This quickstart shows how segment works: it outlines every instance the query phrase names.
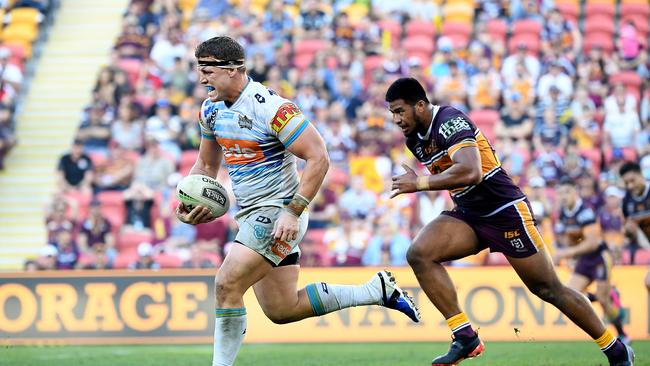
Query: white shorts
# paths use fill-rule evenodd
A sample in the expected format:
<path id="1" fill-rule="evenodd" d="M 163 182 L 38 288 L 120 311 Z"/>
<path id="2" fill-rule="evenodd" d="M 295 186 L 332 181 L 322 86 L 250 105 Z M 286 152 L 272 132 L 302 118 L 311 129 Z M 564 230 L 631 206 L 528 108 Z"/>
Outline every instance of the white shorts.
<path id="1" fill-rule="evenodd" d="M 294 253 L 300 253 L 298 245 L 306 233 L 308 224 L 308 212 L 304 211 L 298 221 L 299 227 L 299 231 L 295 240 L 288 241 L 284 242 L 273 238 L 271 234 L 275 223 L 284 209 L 283 208 L 272 206 L 264 206 L 255 209 L 248 213 L 236 218 L 239 228 L 239 232 L 234 240 L 257 252 L 276 266 L 287 256 Z"/>

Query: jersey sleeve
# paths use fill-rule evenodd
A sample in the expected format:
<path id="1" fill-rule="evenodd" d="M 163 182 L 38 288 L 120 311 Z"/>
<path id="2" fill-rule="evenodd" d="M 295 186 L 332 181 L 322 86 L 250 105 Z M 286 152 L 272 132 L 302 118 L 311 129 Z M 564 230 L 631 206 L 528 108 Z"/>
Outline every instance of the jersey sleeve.
<path id="1" fill-rule="evenodd" d="M 436 139 L 438 142 L 438 146 L 447 151 L 449 157 L 453 159 L 454 153 L 464 147 L 478 147 L 475 134 L 476 129 L 464 114 L 457 110 L 453 109 L 449 114 L 447 111 L 440 111 L 446 114 L 441 118 L 441 122 L 436 130 Z"/>
<path id="2" fill-rule="evenodd" d="M 585 207 L 578 213 L 576 218 L 579 225 L 583 227 L 598 223 L 597 222 L 597 217 L 593 209 L 589 208 L 590 207 Z"/>
<path id="3" fill-rule="evenodd" d="M 297 106 L 293 103 L 285 99 L 284 102 L 276 109 L 269 112 L 273 113 L 268 120 L 268 129 L 270 133 L 278 138 L 285 147 L 289 147 L 306 128 L 309 124 L 309 121 Z"/>
<path id="4" fill-rule="evenodd" d="M 206 99 L 203 103 L 200 110 L 199 115 L 199 124 L 202 138 L 214 139 L 214 133 L 210 125 L 214 123 L 213 120 L 216 118 L 217 110 L 213 105 L 208 102 L 210 101 Z"/>

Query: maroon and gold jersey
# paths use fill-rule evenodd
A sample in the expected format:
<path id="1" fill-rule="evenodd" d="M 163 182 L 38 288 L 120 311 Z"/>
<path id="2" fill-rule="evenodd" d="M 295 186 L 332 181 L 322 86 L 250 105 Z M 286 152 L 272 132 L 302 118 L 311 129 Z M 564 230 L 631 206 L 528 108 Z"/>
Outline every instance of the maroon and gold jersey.
<path id="1" fill-rule="evenodd" d="M 650 238 L 650 182 L 646 182 L 646 187 L 643 193 L 640 197 L 636 197 L 629 192 L 627 192 L 623 200 L 623 213 L 625 218 L 633 219 L 646 236 L 646 237 Z"/>
<path id="2" fill-rule="evenodd" d="M 417 159 L 425 165 L 432 174 L 438 174 L 451 167 L 453 154 L 463 147 L 478 147 L 483 175 L 483 179 L 479 184 L 450 190 L 451 197 L 459 209 L 475 216 L 489 216 L 496 213 L 514 201 L 522 200 L 525 196 L 502 168 L 501 164 L 492 147 L 484 135 L 465 114 L 450 106 L 434 106 L 432 122 L 427 133 L 423 136 L 416 132 L 409 136 L 406 142 L 407 146 Z"/>

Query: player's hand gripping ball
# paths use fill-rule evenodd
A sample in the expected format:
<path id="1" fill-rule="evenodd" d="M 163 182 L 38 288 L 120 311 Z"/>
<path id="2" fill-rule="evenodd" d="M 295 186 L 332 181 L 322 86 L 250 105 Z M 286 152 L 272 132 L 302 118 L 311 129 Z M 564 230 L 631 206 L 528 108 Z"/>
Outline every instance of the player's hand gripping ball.
<path id="1" fill-rule="evenodd" d="M 176 191 L 177 197 L 181 202 L 177 208 L 176 213 L 178 218 L 183 222 L 195 225 L 211 221 L 225 214 L 229 208 L 229 201 L 226 189 L 214 179 L 210 177 L 202 175 L 190 175 L 185 177 L 178 183 Z"/>

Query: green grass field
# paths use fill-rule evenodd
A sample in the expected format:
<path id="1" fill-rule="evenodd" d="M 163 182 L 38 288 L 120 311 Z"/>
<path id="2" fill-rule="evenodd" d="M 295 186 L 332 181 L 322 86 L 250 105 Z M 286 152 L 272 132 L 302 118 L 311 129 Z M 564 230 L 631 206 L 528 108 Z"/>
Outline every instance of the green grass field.
<path id="1" fill-rule="evenodd" d="M 270 344 L 244 345 L 237 361 L 238 366 L 254 365 L 275 366 L 338 366 L 344 365 L 359 366 L 407 366 L 428 365 L 433 356 L 446 351 L 448 344 L 440 343 L 360 343 L 356 344 Z M 50 347 L 3 347 L 0 351 L 0 365 L 5 366 L 110 366 L 210 366 L 212 347 L 203 345 L 176 346 L 82 346 Z M 559 366 L 564 365 L 607 365 L 606 359 L 598 350 L 594 343 L 586 342 L 531 342 L 509 343 L 492 342 L 487 344 L 487 350 L 481 357 L 463 362 L 462 366 L 499 365 L 524 365 L 528 366 L 547 365 Z M 638 341 L 633 343 L 637 356 L 636 366 L 650 365 L 650 341 Z"/>

